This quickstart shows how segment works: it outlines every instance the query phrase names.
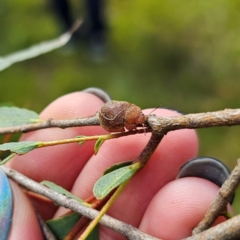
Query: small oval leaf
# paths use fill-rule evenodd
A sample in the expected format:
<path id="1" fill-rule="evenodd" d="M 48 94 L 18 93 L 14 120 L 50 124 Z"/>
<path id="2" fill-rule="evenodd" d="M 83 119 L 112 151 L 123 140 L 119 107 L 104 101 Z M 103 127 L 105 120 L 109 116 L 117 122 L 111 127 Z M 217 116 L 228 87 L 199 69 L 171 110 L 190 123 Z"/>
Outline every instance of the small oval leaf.
<path id="1" fill-rule="evenodd" d="M 126 166 L 113 171 L 107 174 L 102 176 L 95 184 L 93 189 L 93 193 L 96 198 L 98 199 L 102 199 L 108 195 L 113 189 L 117 187 L 125 181 L 132 177 L 141 167 L 140 163 L 136 163 L 129 166 Z"/>
<path id="2" fill-rule="evenodd" d="M 126 162 L 121 162 L 113 165 L 104 171 L 103 175 L 105 175 L 113 171 L 123 167 L 131 165 L 133 163 L 132 161 L 128 161 Z"/>
<path id="3" fill-rule="evenodd" d="M 96 142 L 94 148 L 94 154 L 96 155 L 98 153 L 99 149 L 105 140 L 103 138 L 99 138 Z"/>
<path id="4" fill-rule="evenodd" d="M 85 203 L 84 201 L 71 193 L 65 189 L 58 185 L 52 182 L 48 181 L 42 181 L 41 184 L 44 185 L 58 193 L 63 194 L 68 197 L 74 199 L 79 202 L 81 203 Z"/>
<path id="5" fill-rule="evenodd" d="M 27 109 L 23 109 L 15 107 L 0 107 L 0 127 L 6 127 L 17 126 L 25 124 L 30 124 L 35 123 L 40 121 L 39 115 L 36 113 Z"/>
<path id="6" fill-rule="evenodd" d="M 38 147 L 41 143 L 42 142 L 30 141 L 24 141 L 20 142 L 13 142 L 5 143 L 0 145 L 0 151 L 8 151 L 8 150 L 14 153 L 21 155 L 26 153 Z"/>
<path id="7" fill-rule="evenodd" d="M 81 135 L 77 136 L 76 137 L 76 138 L 80 138 L 80 139 L 85 137 L 87 136 Z M 80 145 L 81 145 L 85 142 L 82 140 L 77 143 Z"/>

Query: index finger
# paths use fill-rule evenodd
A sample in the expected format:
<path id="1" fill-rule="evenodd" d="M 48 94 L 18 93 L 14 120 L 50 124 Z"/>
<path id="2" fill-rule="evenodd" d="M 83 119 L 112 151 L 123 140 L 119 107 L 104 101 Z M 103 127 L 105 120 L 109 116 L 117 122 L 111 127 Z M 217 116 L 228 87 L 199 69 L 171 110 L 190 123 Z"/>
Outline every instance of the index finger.
<path id="1" fill-rule="evenodd" d="M 37 149 L 22 156 L 18 156 L 11 160 L 8 164 L 10 167 L 37 181 L 50 180 L 60 185 L 67 189 L 70 189 L 75 179 L 80 171 L 93 153 L 93 142 L 87 142 L 80 146 L 77 143 L 73 144 L 67 144 Z M 46 107 L 40 115 L 41 118 L 46 120 L 50 118 L 57 119 L 68 119 L 92 116 L 100 109 L 103 104 L 103 101 L 91 94 L 83 92 L 75 92 L 59 98 Z M 106 133 L 101 127 L 95 126 L 93 127 L 78 127 L 63 129 L 51 128 L 53 129 L 45 129 L 32 132 L 23 135 L 20 141 L 48 141 L 72 138 L 81 135 L 93 135 Z"/>

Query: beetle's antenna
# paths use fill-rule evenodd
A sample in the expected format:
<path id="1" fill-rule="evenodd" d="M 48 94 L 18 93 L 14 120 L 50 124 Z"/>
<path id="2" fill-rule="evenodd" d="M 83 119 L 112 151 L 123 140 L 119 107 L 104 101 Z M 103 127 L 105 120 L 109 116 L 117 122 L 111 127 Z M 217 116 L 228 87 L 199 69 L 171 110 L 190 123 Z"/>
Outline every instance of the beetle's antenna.
<path id="1" fill-rule="evenodd" d="M 160 109 L 160 104 L 159 106 L 153 109 L 149 114 L 145 115 L 145 121 L 142 125 L 143 128 L 144 126 L 144 135 L 146 135 L 146 124 L 145 123 L 147 122 L 148 116 L 158 109 L 159 107 Z"/>
<path id="2" fill-rule="evenodd" d="M 159 106 L 152 110 L 147 116 L 151 114 L 159 108 L 160 108 L 160 104 Z"/>

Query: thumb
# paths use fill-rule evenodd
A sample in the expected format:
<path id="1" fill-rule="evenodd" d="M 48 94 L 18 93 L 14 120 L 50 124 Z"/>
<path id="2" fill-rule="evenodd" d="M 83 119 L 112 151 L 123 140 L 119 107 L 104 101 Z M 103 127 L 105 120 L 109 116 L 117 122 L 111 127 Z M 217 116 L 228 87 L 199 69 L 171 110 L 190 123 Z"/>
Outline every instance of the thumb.
<path id="1" fill-rule="evenodd" d="M 1 240 L 10 239 L 8 240 L 23 239 L 32 239 L 41 240 L 45 238 L 43 238 L 39 224 L 32 206 L 29 200 L 26 195 L 14 181 L 9 181 L 7 177 L 0 167 L 0 232 L 1 230 L 0 238 Z"/>

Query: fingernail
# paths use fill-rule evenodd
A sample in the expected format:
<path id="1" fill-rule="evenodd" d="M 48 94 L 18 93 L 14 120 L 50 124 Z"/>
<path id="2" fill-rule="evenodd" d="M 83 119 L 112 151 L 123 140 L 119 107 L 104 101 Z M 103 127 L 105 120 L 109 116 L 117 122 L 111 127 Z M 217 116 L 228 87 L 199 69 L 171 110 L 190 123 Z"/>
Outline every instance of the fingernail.
<path id="1" fill-rule="evenodd" d="M 205 179 L 210 181 L 214 183 L 218 186 L 221 187 L 230 174 L 230 170 L 227 167 L 227 166 L 217 159 L 209 157 L 198 157 L 188 161 L 182 165 L 179 171 L 177 178 L 190 177 L 197 177 Z M 232 203 L 234 199 L 234 194 L 229 202 L 232 204 Z"/>
<path id="2" fill-rule="evenodd" d="M 12 216 L 12 209 L 13 205 L 12 194 L 11 188 L 7 177 L 6 175 L 0 167 L 0 232 L 1 232 L 0 236 L 0 240 L 4 240 L 8 238 L 8 234 L 10 229 Z"/>
<path id="3" fill-rule="evenodd" d="M 99 88 L 91 87 L 83 90 L 81 91 L 85 92 L 90 93 L 96 96 L 105 102 L 107 102 L 111 100 L 111 97 L 103 90 Z"/>

